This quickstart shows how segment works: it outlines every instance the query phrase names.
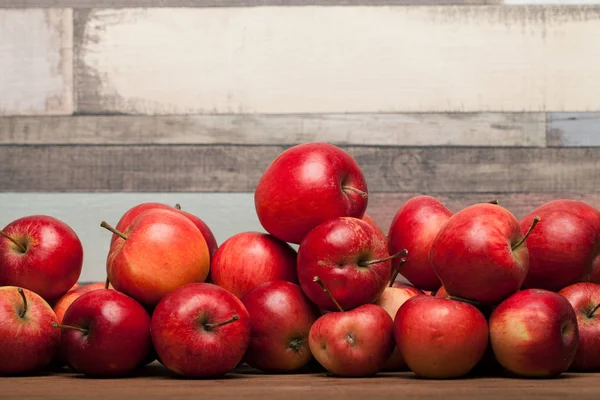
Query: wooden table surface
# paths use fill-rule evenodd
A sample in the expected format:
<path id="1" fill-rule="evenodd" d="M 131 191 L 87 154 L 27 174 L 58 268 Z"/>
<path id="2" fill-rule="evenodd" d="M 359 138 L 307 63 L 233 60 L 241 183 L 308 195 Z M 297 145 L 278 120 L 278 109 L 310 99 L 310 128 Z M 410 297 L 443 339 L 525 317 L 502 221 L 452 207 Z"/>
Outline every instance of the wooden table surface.
<path id="1" fill-rule="evenodd" d="M 415 399 L 453 399 L 474 398 L 495 399 L 560 399 L 571 398 L 600 400 L 600 374 L 583 374 L 567 373 L 557 379 L 545 380 L 518 379 L 503 377 L 474 378 L 457 380 L 435 381 L 417 379 L 411 372 L 384 373 L 371 378 L 334 378 L 321 373 L 313 373 L 282 375 L 265 375 L 252 370 L 241 370 L 231 373 L 220 379 L 208 380 L 181 379 L 169 373 L 164 367 L 156 363 L 141 370 L 132 377 L 119 379 L 91 379 L 69 372 L 48 374 L 43 376 L 0 378 L 0 398 L 26 399 L 30 398 L 49 399 L 142 399 L 168 398 L 173 399 L 198 399 L 202 398 L 237 399 L 285 400 L 325 398 L 330 399 L 392 399 L 396 400 Z"/>

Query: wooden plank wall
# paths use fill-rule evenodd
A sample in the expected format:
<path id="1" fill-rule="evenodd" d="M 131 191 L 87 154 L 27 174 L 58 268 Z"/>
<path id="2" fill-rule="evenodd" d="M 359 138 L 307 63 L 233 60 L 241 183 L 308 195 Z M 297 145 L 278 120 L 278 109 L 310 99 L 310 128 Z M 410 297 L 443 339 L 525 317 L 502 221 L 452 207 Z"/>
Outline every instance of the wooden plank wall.
<path id="1" fill-rule="evenodd" d="M 0 226 L 26 214 L 52 214 L 72 225 L 85 243 L 85 265 L 82 280 L 102 280 L 109 236 L 97 226 L 101 218 L 115 222 L 127 208 L 144 201 L 178 202 L 207 221 L 220 242 L 239 231 L 262 230 L 255 216 L 252 192 L 262 172 L 281 151 L 292 145 L 309 141 L 327 141 L 340 146 L 356 157 L 366 175 L 371 195 L 368 212 L 387 230 L 395 211 L 410 197 L 423 193 L 439 196 L 454 212 L 472 203 L 497 199 L 519 217 L 550 199 L 569 197 L 600 205 L 600 1 L 474 0 L 139 0 L 5 0 L 0 3 L 0 202 Z"/>

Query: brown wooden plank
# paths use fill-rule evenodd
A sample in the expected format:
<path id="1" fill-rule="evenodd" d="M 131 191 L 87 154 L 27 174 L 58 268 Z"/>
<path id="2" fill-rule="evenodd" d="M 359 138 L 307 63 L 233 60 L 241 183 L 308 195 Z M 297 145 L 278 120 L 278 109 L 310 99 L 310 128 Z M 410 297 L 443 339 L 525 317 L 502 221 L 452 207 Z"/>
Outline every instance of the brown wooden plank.
<path id="1" fill-rule="evenodd" d="M 0 174 L 0 187 L 5 191 L 143 191 L 242 192 L 253 191 L 261 175 L 267 167 L 286 147 L 282 146 L 180 145 L 157 146 L 0 146 L 0 159 L 4 160 Z M 369 147 L 343 146 L 354 157 L 365 172 L 370 192 L 435 192 L 439 193 L 558 192 L 600 193 L 600 148 L 468 148 L 435 147 L 431 148 L 399 147 Z"/>
<path id="2" fill-rule="evenodd" d="M 18 117 L 0 118 L 0 144 L 213 144 L 217 143 L 238 144 L 294 144 L 312 141 L 325 141 L 336 144 L 410 146 L 442 145 L 447 146 L 545 146 L 545 115 L 541 113 L 506 113 L 442 114 L 417 113 L 411 114 L 240 115 L 152 116 L 106 116 L 42 117 Z"/>
<path id="3" fill-rule="evenodd" d="M 557 147 L 571 147 L 600 146 L 600 113 L 549 113 L 548 117 L 547 136 L 548 146 Z"/>
<path id="4" fill-rule="evenodd" d="M 31 398 L 68 400 L 81 398 L 92 399 L 124 399 L 128 398 L 157 399 L 167 398 L 188 399 L 209 398 L 262 400 L 266 398 L 291 400 L 311 398 L 340 400 L 389 399 L 407 398 L 414 399 L 448 399 L 453 400 L 471 398 L 494 400 L 564 399 L 573 397 L 584 400 L 596 400 L 600 394 L 600 375 L 567 373 L 559 379 L 540 380 L 514 379 L 502 377 L 450 380 L 430 380 L 416 379 L 412 373 L 386 373 L 370 378 L 357 378 L 349 379 L 330 377 L 322 373 L 275 375 L 264 375 L 251 370 L 231 373 L 220 379 L 194 380 L 175 379 L 160 366 L 152 365 L 131 379 L 82 379 L 78 374 L 65 374 L 35 377 L 13 378 L 2 378 L 2 398 L 17 399 Z"/>

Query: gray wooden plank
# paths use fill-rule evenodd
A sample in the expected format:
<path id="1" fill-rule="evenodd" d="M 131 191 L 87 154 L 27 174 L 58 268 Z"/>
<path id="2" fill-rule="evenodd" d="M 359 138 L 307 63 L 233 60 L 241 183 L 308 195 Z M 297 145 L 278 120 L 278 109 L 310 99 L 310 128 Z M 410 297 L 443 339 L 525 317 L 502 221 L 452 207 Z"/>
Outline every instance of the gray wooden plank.
<path id="1" fill-rule="evenodd" d="M 73 88 L 72 84 L 73 70 L 73 52 L 72 9 L 48 9 L 6 10 L 0 9 L 0 115 L 54 115 L 71 114 L 73 110 Z"/>
<path id="2" fill-rule="evenodd" d="M 418 114 L 334 114 L 312 115 L 226 115 L 174 116 L 86 116 L 64 117 L 18 117 L 0 118 L 0 144 L 216 144 L 294 144 L 312 141 L 325 141 L 335 144 L 410 146 L 442 145 L 447 146 L 524 146 L 545 147 L 545 115 L 541 113 Z"/>
<path id="3" fill-rule="evenodd" d="M 4 191 L 105 191 L 240 192 L 253 191 L 260 176 L 267 167 L 287 146 L 187 145 L 149 146 L 145 145 L 83 146 L 0 146 L 0 157 L 3 161 L 0 171 L 0 187 Z M 417 191 L 479 193 L 498 192 L 600 192 L 600 148 L 520 148 L 416 147 L 369 147 L 343 146 L 362 166 L 371 192 L 410 192 Z"/>
<path id="4" fill-rule="evenodd" d="M 38 8 L 59 7 L 82 8 L 120 8 L 143 7 L 242 7 L 265 6 L 350 6 L 361 5 L 376 6 L 399 5 L 431 5 L 492 4 L 501 4 L 503 0 L 103 0 L 1 0 L 0 8 L 24 8 L 33 7 Z"/>
<path id="5" fill-rule="evenodd" d="M 85 113 L 116 113 L 149 115 L 258 113 L 267 114 L 397 112 L 513 112 L 596 111 L 600 109 L 600 69 L 589 67 L 600 64 L 600 48 L 594 40 L 581 40 L 600 36 L 600 6 L 519 6 L 350 7 L 279 7 L 178 9 L 174 8 L 99 9 L 75 11 L 75 62 L 77 111 Z"/>
<path id="6" fill-rule="evenodd" d="M 600 146 L 600 113 L 548 113 L 547 138 L 548 146 L 559 147 Z"/>

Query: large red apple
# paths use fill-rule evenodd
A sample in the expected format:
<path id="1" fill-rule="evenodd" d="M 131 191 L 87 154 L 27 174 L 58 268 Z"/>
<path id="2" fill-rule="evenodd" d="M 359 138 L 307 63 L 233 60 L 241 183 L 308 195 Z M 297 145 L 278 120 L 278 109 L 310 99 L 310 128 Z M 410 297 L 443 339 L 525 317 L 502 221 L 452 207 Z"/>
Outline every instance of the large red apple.
<path id="1" fill-rule="evenodd" d="M 566 298 L 570 303 L 576 312 L 579 336 L 579 345 L 574 359 L 570 367 L 571 370 L 597 372 L 600 371 L 600 311 L 598 311 L 600 306 L 600 285 L 591 283 L 576 283 L 561 290 L 559 294 Z"/>
<path id="2" fill-rule="evenodd" d="M 212 260 L 210 274 L 211 282 L 224 288 L 238 297 L 241 298 L 253 288 L 263 283 L 278 280 L 283 280 L 297 283 L 296 264 L 297 253 L 290 245 L 270 235 L 257 232 L 244 232 L 235 235 L 228 239 L 219 247 Z"/>
<path id="3" fill-rule="evenodd" d="M 404 249 L 409 250 L 410 256 L 402 267 L 401 275 L 414 285 L 425 290 L 435 290 L 441 286 L 440 280 L 433 268 L 430 258 L 430 251 L 434 240 L 442 227 L 453 214 L 438 199 L 428 196 L 418 196 L 409 200 L 397 211 L 391 224 L 388 236 L 389 253 L 393 254 Z M 392 261 L 393 267 L 397 267 L 399 260 Z"/>
<path id="4" fill-rule="evenodd" d="M 275 159 L 260 178 L 255 193 L 255 207 L 260 222 L 266 231 L 284 241 L 299 244 L 307 233 L 316 226 L 328 220 L 339 217 L 350 217 L 361 218 L 366 210 L 368 193 L 366 182 L 359 165 L 348 153 L 333 145 L 325 143 L 305 143 L 286 150 Z"/>
<path id="5" fill-rule="evenodd" d="M 291 372 L 299 369 L 308 363 L 312 358 L 308 340 L 309 332 L 312 325 L 320 315 L 317 308 L 311 303 L 306 298 L 298 285 L 285 281 L 275 281 L 262 284 L 249 291 L 242 299 L 250 317 L 252 334 L 249 346 L 244 359 L 251 367 L 270 372 Z"/>
<path id="6" fill-rule="evenodd" d="M 556 291 L 577 282 L 590 280 L 590 276 L 594 268 L 599 268 L 600 260 L 598 249 L 600 245 L 600 211 L 584 202 L 573 200 L 556 200 L 545 204 L 535 210 L 521 220 L 521 229 L 525 232 L 536 216 L 540 216 L 542 220 L 536 229 L 532 232 L 527 241 L 527 247 L 529 251 L 529 271 L 524 283 L 524 287 L 539 288 Z"/>
<path id="7" fill-rule="evenodd" d="M 482 358 L 488 344 L 488 324 L 483 314 L 475 306 L 459 301 L 431 296 L 414 296 L 406 301 L 399 309 L 395 318 L 395 337 L 397 346 L 411 370 L 421 377 L 426 378 L 439 379 L 456 378 L 468 374 Z"/>
<path id="8" fill-rule="evenodd" d="M 203 282 L 208 276 L 210 265 L 210 256 L 206 242 L 202 234 L 190 220 L 177 211 L 161 209 L 151 209 L 138 215 L 121 235 L 111 246 L 107 262 L 107 272 L 109 280 L 116 290 L 120 291 L 147 305 L 155 305 L 167 294 L 186 284 L 194 282 Z M 102 226 L 112 229 L 104 221 Z"/>
<path id="9" fill-rule="evenodd" d="M 485 305 L 495 305 L 517 291 L 522 285 L 528 270 L 528 253 L 518 220 L 507 210 L 500 206 L 486 203 L 482 203 L 468 207 L 450 217 L 438 234 L 432 246 L 430 256 L 434 269 L 449 295 L 477 301 Z"/>
<path id="10" fill-rule="evenodd" d="M 574 359 L 578 345 L 579 339 L 576 314 L 569 302 L 562 296 L 556 293 L 540 289 L 527 289 L 513 295 L 501 303 L 493 312 L 490 318 L 490 338 L 493 350 L 497 360 L 507 370 L 517 375 L 527 377 L 555 377 L 566 371 Z"/>
<path id="11" fill-rule="evenodd" d="M 151 345 L 150 328 L 150 317 L 144 308 L 133 299 L 115 290 L 99 289 L 84 294 L 75 300 L 68 309 L 63 318 L 63 324 L 53 324 L 57 328 L 62 328 L 61 349 L 61 358 L 77 371 L 89 376 L 122 376 L 129 373 L 139 366 L 148 353 Z"/>
<path id="12" fill-rule="evenodd" d="M 63 317 L 67 310 L 74 301 L 78 298 L 84 294 L 92 291 L 101 289 L 105 289 L 106 283 L 97 282 L 81 286 L 71 290 L 64 294 L 52 307 L 56 315 L 57 321 L 59 324 L 62 323 Z M 112 284 L 108 286 L 112 289 Z"/>
<path id="13" fill-rule="evenodd" d="M 310 348 L 317 361 L 332 374 L 346 377 L 367 376 L 375 374 L 381 370 L 393 351 L 394 346 L 393 335 L 393 320 L 384 309 L 374 304 L 366 304 L 352 310 L 344 312 L 331 312 L 320 317 L 313 325 L 310 330 L 309 339 Z"/>
<path id="14" fill-rule="evenodd" d="M 387 287 L 375 303 L 375 304 L 380 306 L 394 319 L 399 308 L 409 299 L 418 295 L 424 295 L 424 292 L 414 286 L 407 284 L 398 282 L 394 282 L 391 287 Z M 391 371 L 398 371 L 406 368 L 406 364 L 400 352 L 395 346 L 392 354 L 384 366 L 382 370 Z"/>
<path id="15" fill-rule="evenodd" d="M 60 332 L 56 332 L 52 327 L 52 323 L 56 323 L 56 316 L 46 301 L 35 293 L 25 289 L 10 286 L 0 287 L 0 360 L 0 375 L 9 375 L 33 373 L 45 368 L 56 354 L 60 341 Z"/>
<path id="16" fill-rule="evenodd" d="M 225 374 L 239 364 L 247 350 L 250 339 L 251 327 L 250 320 L 247 310 L 238 298 L 224 289 L 215 285 L 206 283 L 198 283 L 184 286 L 166 296 L 157 306 L 152 317 L 152 338 L 158 357 L 166 367 L 178 374 L 190 377 L 211 377 Z"/>
<path id="17" fill-rule="evenodd" d="M 83 261 L 83 248 L 77 235 L 67 224 L 53 217 L 41 215 L 34 215 L 15 220 L 4 228 L 0 233 L 4 237 L 0 237 L 0 286 L 19 286 L 35 292 L 48 301 L 55 300 L 68 291 L 78 280 L 81 272 Z"/>
<path id="18" fill-rule="evenodd" d="M 303 240 L 298 250 L 298 278 L 302 289 L 309 299 L 323 309 L 331 311 L 338 307 L 332 300 L 314 281 L 315 276 L 319 276 L 343 309 L 349 310 L 361 305 L 374 302 L 383 292 L 391 277 L 391 264 L 385 238 L 380 235 L 372 225 L 360 219 L 345 217 L 340 217 L 325 222 L 313 229 Z"/>

